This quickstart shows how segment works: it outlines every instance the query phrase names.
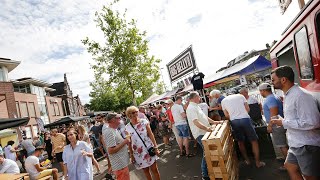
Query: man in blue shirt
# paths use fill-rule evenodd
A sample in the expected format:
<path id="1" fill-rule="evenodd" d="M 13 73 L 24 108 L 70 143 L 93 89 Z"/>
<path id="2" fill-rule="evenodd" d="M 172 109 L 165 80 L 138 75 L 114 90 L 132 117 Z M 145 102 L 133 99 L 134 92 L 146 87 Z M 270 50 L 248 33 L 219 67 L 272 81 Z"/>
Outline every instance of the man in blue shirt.
<path id="1" fill-rule="evenodd" d="M 280 97 L 276 96 L 272 93 L 271 85 L 267 83 L 263 83 L 259 85 L 259 90 L 261 95 L 265 98 L 266 98 L 263 104 L 263 110 L 266 121 L 268 124 L 267 129 L 269 133 L 272 133 L 272 139 L 274 143 L 275 146 L 280 149 L 284 157 L 286 157 L 287 156 L 288 148 L 286 136 L 286 130 L 281 126 L 271 125 L 270 120 L 274 118 L 278 119 L 278 115 L 282 117 L 283 117 L 283 105 L 281 100 Z M 283 166 L 278 169 L 282 170 L 285 170 L 284 166 Z"/>

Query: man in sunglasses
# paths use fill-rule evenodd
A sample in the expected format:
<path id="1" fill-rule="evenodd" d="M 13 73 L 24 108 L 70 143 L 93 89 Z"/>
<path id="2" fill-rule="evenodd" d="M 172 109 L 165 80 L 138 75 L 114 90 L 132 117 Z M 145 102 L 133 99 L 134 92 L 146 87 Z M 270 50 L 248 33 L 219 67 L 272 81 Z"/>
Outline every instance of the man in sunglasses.
<path id="1" fill-rule="evenodd" d="M 101 137 L 103 124 L 104 114 L 100 114 L 96 115 L 95 119 L 96 121 L 92 123 L 94 124 L 90 130 L 91 133 L 93 134 L 96 141 L 98 145 L 100 151 L 102 155 L 104 155 L 104 151 L 103 150 Z"/>

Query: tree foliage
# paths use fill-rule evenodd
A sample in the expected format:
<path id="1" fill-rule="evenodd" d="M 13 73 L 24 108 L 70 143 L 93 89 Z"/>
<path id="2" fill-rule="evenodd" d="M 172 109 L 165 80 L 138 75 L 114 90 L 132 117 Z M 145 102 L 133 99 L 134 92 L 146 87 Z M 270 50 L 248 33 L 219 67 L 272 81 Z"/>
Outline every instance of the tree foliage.
<path id="1" fill-rule="evenodd" d="M 91 83 L 93 90 L 90 94 L 92 98 L 91 104 L 97 104 L 97 107 L 91 108 L 100 110 L 110 108 L 109 110 L 118 109 L 122 103 L 126 105 L 131 103 L 136 105 L 137 96 L 146 99 L 153 93 L 154 85 L 159 79 L 159 66 L 160 60 L 148 55 L 149 50 L 146 38 L 146 32 L 142 32 L 137 28 L 136 21 L 133 19 L 128 22 L 126 19 L 126 14 L 120 15 L 119 11 L 113 10 L 114 3 L 104 6 L 100 12 L 95 12 L 97 27 L 100 28 L 104 35 L 105 41 L 104 43 L 99 43 L 86 37 L 82 42 L 86 47 L 89 53 L 91 53 L 96 63 L 91 65 L 95 75 L 95 81 Z M 102 77 L 109 77 L 106 79 Z"/>

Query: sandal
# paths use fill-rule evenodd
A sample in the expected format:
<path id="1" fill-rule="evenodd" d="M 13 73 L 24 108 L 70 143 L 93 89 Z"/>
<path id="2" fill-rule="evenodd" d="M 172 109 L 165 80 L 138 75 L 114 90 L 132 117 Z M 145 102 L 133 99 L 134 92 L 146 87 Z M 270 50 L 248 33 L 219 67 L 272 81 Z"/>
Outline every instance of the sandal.
<path id="1" fill-rule="evenodd" d="M 186 157 L 191 157 L 195 156 L 195 155 L 191 153 L 192 154 L 186 154 Z"/>
<path id="2" fill-rule="evenodd" d="M 265 166 L 266 164 L 266 163 L 261 161 L 260 163 L 259 161 L 259 166 L 256 166 L 257 168 L 261 168 Z"/>
<path id="3" fill-rule="evenodd" d="M 250 166 L 251 164 L 251 162 L 246 160 L 244 161 L 245 165 Z"/>

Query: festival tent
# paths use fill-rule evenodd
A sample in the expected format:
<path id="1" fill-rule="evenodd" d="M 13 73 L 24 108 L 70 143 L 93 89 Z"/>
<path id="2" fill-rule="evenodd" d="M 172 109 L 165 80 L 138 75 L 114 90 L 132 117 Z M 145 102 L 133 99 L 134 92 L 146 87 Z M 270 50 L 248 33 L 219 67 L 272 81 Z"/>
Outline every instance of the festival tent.
<path id="1" fill-rule="evenodd" d="M 141 105 L 146 105 L 150 103 L 154 102 L 154 100 L 158 97 L 160 96 L 158 94 L 154 94 L 150 96 L 150 97 L 140 104 Z"/>
<path id="2" fill-rule="evenodd" d="M 83 120 L 90 118 L 89 116 L 83 116 L 73 117 L 68 116 L 64 117 L 52 123 L 48 124 L 47 124 L 43 127 L 47 128 L 49 127 L 58 126 L 64 124 L 68 124 L 72 122 L 75 122 Z"/>
<path id="3" fill-rule="evenodd" d="M 13 119 L 8 118 L 0 119 L 0 130 L 6 129 L 9 128 L 13 128 L 21 126 L 27 125 L 29 121 L 29 118 L 27 117 L 25 118 L 11 118 Z"/>
<path id="4" fill-rule="evenodd" d="M 168 92 L 163 96 L 165 97 L 161 97 L 163 98 L 159 100 L 166 99 L 168 99 L 175 95 L 179 90 L 181 88 L 177 88 L 173 90 Z"/>
<path id="5" fill-rule="evenodd" d="M 251 58 L 246 61 L 239 63 L 224 70 L 212 75 L 205 79 L 204 80 L 205 87 L 211 87 L 207 85 L 210 84 L 213 82 L 217 83 L 218 80 L 221 80 L 228 77 L 240 75 L 245 75 L 271 68 L 271 62 L 264 57 L 259 55 Z"/>

